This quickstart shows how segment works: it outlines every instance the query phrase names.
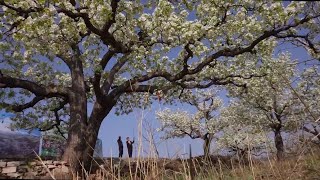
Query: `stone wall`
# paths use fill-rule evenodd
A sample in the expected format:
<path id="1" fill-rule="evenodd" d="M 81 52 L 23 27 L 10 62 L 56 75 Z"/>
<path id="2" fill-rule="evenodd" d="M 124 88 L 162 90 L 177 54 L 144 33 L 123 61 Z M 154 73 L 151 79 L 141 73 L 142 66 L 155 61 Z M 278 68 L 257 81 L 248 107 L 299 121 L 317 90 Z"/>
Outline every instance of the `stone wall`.
<path id="1" fill-rule="evenodd" d="M 63 161 L 54 161 L 50 160 L 42 161 L 8 161 L 0 160 L 0 179 L 10 179 L 8 178 L 17 179 L 52 179 L 51 176 L 57 177 L 61 177 L 58 179 L 68 179 L 69 176 L 70 178 L 69 166 Z"/>

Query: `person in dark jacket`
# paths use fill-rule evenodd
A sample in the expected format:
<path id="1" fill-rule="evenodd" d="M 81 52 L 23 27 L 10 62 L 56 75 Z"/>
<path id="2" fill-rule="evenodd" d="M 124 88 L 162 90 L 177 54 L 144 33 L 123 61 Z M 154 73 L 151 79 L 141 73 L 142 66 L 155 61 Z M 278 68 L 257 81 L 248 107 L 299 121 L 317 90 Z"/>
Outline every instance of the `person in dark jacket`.
<path id="1" fill-rule="evenodd" d="M 132 153 L 133 149 L 132 150 L 133 146 L 132 144 L 134 143 L 134 139 L 132 142 L 128 136 L 126 139 L 126 142 L 129 156 L 131 158 L 132 157 Z"/>
<path id="2" fill-rule="evenodd" d="M 121 138 L 121 137 L 120 135 L 117 141 L 119 149 L 119 157 L 120 159 L 123 155 L 123 144 Z"/>

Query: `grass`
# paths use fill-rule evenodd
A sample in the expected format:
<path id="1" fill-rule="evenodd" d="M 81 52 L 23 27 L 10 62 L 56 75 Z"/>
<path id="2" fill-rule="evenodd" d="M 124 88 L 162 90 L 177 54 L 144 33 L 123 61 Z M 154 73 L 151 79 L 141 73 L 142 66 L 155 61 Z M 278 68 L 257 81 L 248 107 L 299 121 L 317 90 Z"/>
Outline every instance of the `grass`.
<path id="1" fill-rule="evenodd" d="M 198 157 L 191 159 L 171 159 L 157 158 L 121 159 L 104 159 L 104 165 L 95 170 L 95 174 L 93 175 L 87 176 L 87 179 L 108 179 L 121 180 L 142 179 L 183 180 L 243 180 L 253 180 L 268 179 L 273 180 L 277 179 L 282 180 L 315 179 L 320 179 L 320 155 L 318 151 L 302 155 L 289 157 L 282 161 L 270 160 L 253 160 L 249 163 L 244 164 L 239 162 L 236 157 L 222 157 L 212 156 L 211 160 L 205 161 L 202 157 Z"/>
<path id="2" fill-rule="evenodd" d="M 125 158 L 121 159 L 117 158 L 108 158 L 92 159 L 92 167 L 90 171 L 85 173 L 85 179 L 102 179 L 125 180 L 138 180 L 142 179 L 153 180 L 159 179 L 164 180 L 245 180 L 258 180 L 262 179 L 267 180 L 311 180 L 320 179 L 320 150 L 319 146 L 310 147 L 305 144 L 304 148 L 297 148 L 301 150 L 294 153 L 288 154 L 286 158 L 281 161 L 277 161 L 276 158 L 270 156 L 264 159 L 257 159 L 250 157 L 241 160 L 234 156 L 211 156 L 210 158 L 198 157 L 194 157 L 190 159 L 181 159 L 159 158 L 153 155 L 149 157 L 139 158 Z M 52 179 L 71 179 L 62 174 L 57 177 L 53 174 L 49 173 Z M 80 179 L 77 175 L 73 175 L 73 179 Z"/>

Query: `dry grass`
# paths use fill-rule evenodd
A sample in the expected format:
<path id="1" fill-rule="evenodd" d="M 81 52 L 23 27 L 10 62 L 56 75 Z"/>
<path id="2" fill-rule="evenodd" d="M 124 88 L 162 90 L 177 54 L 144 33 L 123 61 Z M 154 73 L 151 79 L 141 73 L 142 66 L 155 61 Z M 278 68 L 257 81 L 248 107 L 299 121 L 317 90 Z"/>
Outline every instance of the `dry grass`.
<path id="1" fill-rule="evenodd" d="M 187 159 L 173 159 L 153 158 L 125 159 L 104 159 L 104 166 L 97 166 L 98 168 L 92 172 L 93 174 L 87 176 L 86 179 L 108 179 L 121 180 L 126 179 L 130 180 L 147 179 L 178 180 L 182 179 L 217 180 L 228 179 L 232 180 L 243 179 L 254 179 L 258 180 L 263 179 L 278 180 L 289 180 L 320 179 L 320 155 L 318 150 L 318 154 L 315 152 L 299 156 L 289 157 L 283 161 L 269 160 L 253 160 L 249 163 L 240 163 L 235 157 L 218 157 L 214 156 L 209 160 L 205 160 L 201 157 L 196 157 L 191 160 Z"/>
<path id="2" fill-rule="evenodd" d="M 320 150 L 319 146 L 310 147 L 304 144 L 304 148 L 299 148 L 300 150 L 293 154 L 289 155 L 282 161 L 278 161 L 271 157 L 264 159 L 255 159 L 251 157 L 239 160 L 237 157 L 225 156 L 212 156 L 209 158 L 199 157 L 195 157 L 191 159 L 178 159 L 156 158 L 155 156 L 147 158 L 124 158 L 122 159 L 116 158 L 92 159 L 91 171 L 86 171 L 84 179 L 91 179 L 134 180 L 154 180 L 158 179 L 165 180 L 178 180 L 182 179 L 191 180 L 236 180 L 249 179 L 258 180 L 262 179 L 269 180 L 311 180 L 320 179 Z M 64 175 L 51 174 L 49 170 L 48 170 L 52 179 L 64 179 Z M 80 179 L 76 174 L 73 179 Z"/>

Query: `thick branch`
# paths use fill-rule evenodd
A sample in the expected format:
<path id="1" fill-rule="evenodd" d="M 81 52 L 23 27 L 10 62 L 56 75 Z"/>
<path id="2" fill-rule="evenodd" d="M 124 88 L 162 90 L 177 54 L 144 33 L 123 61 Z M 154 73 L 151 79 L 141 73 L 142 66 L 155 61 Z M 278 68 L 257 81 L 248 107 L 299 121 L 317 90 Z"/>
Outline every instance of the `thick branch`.
<path id="1" fill-rule="evenodd" d="M 2 5 L 10 9 L 15 11 L 15 13 L 16 11 L 18 15 L 23 17 L 26 18 L 28 17 L 30 13 L 34 12 L 38 12 L 42 10 L 42 8 L 34 7 L 27 9 L 23 9 L 22 7 L 18 7 L 18 8 L 4 2 L 4 0 L 0 0 L 0 5 Z"/>
<path id="2" fill-rule="evenodd" d="M 77 20 L 77 18 L 81 18 L 83 19 L 86 26 L 89 30 L 96 34 L 101 36 L 102 35 L 102 31 L 94 26 L 91 22 L 88 14 L 87 13 L 83 13 L 79 12 L 75 13 L 71 11 L 58 7 L 57 13 L 63 13 L 69 17 L 75 20 Z"/>
<path id="3" fill-rule="evenodd" d="M 30 81 L 6 76 L 2 76 L 1 78 L 0 76 L 0 83 L 2 84 L 0 87 L 1 88 L 20 88 L 25 89 L 33 93 L 37 96 L 46 97 L 67 97 L 67 89 L 66 89 L 62 87 L 58 87 L 53 85 L 45 86 L 40 85 L 36 83 Z"/>
<path id="4" fill-rule="evenodd" d="M 103 91 L 102 91 L 100 86 L 101 76 L 101 72 L 97 72 L 99 71 L 95 72 L 94 77 L 91 81 L 93 85 L 93 86 L 97 99 L 100 99 L 100 97 L 103 97 Z M 111 59 L 115 54 L 117 52 L 110 50 L 105 53 L 100 62 L 101 69 L 104 70 L 106 66 Z"/>
<path id="5" fill-rule="evenodd" d="M 116 74 L 117 73 L 118 73 L 120 69 L 124 66 L 127 61 L 126 54 L 121 58 L 120 58 L 112 68 L 110 71 L 110 72 L 107 79 L 104 82 L 102 88 L 102 92 L 103 90 L 104 94 L 107 94 L 108 93 L 114 80 L 114 78 Z"/>
<path id="6" fill-rule="evenodd" d="M 201 135 L 197 135 L 195 136 L 190 133 L 187 132 L 183 130 L 178 127 L 179 131 L 180 131 L 186 135 L 187 135 L 192 139 L 202 138 L 201 137 Z M 191 130 L 191 132 L 192 132 L 192 131 Z"/>
<path id="7" fill-rule="evenodd" d="M 111 20 L 108 21 L 104 24 L 103 29 L 102 31 L 107 32 L 109 28 L 110 28 L 112 24 L 116 22 L 115 20 L 117 8 L 118 8 L 118 4 L 119 0 L 112 0 L 111 3 L 112 12 L 111 16 Z"/>

